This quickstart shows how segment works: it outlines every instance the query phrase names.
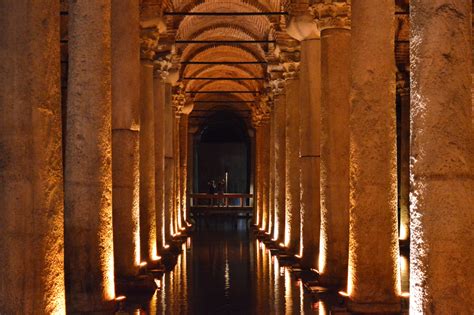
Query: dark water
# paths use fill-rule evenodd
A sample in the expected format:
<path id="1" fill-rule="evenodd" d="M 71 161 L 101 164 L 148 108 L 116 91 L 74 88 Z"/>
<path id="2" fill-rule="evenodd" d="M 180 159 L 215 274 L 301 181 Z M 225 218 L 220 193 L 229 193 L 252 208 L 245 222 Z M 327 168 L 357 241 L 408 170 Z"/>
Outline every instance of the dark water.
<path id="1" fill-rule="evenodd" d="M 304 290 L 302 283 L 288 267 L 281 266 L 277 256 L 272 256 L 264 244 L 254 238 L 248 228 L 248 220 L 243 219 L 215 219 L 198 222 L 196 229 L 186 243 L 182 244 L 182 251 L 173 270 L 163 275 L 158 281 L 160 287 L 152 297 L 128 297 L 126 311 L 132 314 L 321 314 L 329 314 L 329 308 L 339 306 L 341 297 L 328 295 L 323 298 L 318 298 Z"/>

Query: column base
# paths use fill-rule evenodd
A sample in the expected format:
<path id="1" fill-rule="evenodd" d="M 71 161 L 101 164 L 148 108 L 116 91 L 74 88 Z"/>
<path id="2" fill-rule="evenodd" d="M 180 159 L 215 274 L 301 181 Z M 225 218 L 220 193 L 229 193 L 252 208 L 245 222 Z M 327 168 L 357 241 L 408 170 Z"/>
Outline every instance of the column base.
<path id="1" fill-rule="evenodd" d="M 349 299 L 348 302 L 348 311 L 352 312 L 356 314 L 360 313 L 363 314 L 400 314 L 401 310 L 401 302 L 399 301 L 392 303 L 362 303 L 353 301 Z"/>

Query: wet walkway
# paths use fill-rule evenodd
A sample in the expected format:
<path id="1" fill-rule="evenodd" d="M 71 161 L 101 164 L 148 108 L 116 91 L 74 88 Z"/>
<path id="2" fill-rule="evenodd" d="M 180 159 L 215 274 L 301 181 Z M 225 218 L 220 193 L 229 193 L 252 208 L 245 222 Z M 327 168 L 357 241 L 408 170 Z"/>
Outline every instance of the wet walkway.
<path id="1" fill-rule="evenodd" d="M 343 303 L 342 297 L 326 294 L 319 298 L 307 292 L 295 273 L 285 266 L 281 266 L 277 257 L 273 256 L 263 243 L 255 239 L 248 227 L 248 219 L 225 219 L 221 218 L 198 222 L 196 229 L 182 246 L 182 251 L 173 270 L 163 275 L 158 281 L 160 287 L 152 297 L 127 297 L 126 310 L 132 314 L 321 314 L 329 314 L 328 309 Z"/>

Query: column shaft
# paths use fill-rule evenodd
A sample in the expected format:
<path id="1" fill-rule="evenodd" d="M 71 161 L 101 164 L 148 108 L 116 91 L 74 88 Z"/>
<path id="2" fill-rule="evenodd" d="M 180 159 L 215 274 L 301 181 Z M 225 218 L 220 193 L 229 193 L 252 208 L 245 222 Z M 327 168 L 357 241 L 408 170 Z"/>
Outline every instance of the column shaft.
<path id="1" fill-rule="evenodd" d="M 154 118 L 155 114 L 153 74 L 153 65 L 142 61 L 141 72 L 141 92 L 140 115 L 140 212 L 140 227 L 141 249 L 142 261 L 151 261 L 153 257 L 157 257 L 156 248 L 156 225 L 155 194 L 155 124 Z"/>
<path id="2" fill-rule="evenodd" d="M 0 314 L 38 314 L 65 313 L 63 207 L 63 178 L 61 120 L 59 47 L 59 2 L 39 0 L 35 1 L 1 1 L 0 8 L 2 15 L 0 22 L 0 58 L 2 65 L 0 69 L 0 254 Z"/>
<path id="3" fill-rule="evenodd" d="M 69 1 L 69 69 L 65 166 L 65 259 L 67 299 L 68 312 L 76 313 L 102 310 L 109 307 L 115 297 L 112 210 L 112 204 L 111 89 L 111 2 L 106 0 L 94 2 Z"/>
<path id="4" fill-rule="evenodd" d="M 255 187 L 256 191 L 255 198 L 256 215 L 255 216 L 255 223 L 258 228 L 261 228 L 263 223 L 263 193 L 262 170 L 262 130 L 261 126 L 256 126 L 255 146 L 256 150 L 255 171 Z"/>
<path id="5" fill-rule="evenodd" d="M 292 254 L 300 254 L 300 236 L 301 232 L 300 203 L 300 163 L 299 159 L 300 139 L 299 127 L 300 121 L 299 86 L 300 82 L 298 78 L 294 78 L 286 80 L 286 121 L 285 164 L 285 171 L 286 181 L 285 185 L 286 205 L 286 221 L 285 244 Z"/>
<path id="6" fill-rule="evenodd" d="M 347 275 L 349 234 L 349 191 L 350 109 L 351 75 L 350 69 L 351 61 L 350 57 L 351 43 L 351 37 L 350 30 L 339 28 L 324 29 L 321 33 L 322 55 L 322 73 L 321 146 L 321 231 L 320 257 L 318 268 L 320 273 L 322 284 L 333 286 L 341 286 L 346 284 Z"/>
<path id="7" fill-rule="evenodd" d="M 139 20 L 139 8 L 137 0 L 112 0 L 112 116 L 112 157 L 113 229 L 114 243 L 121 246 L 114 246 L 115 270 L 116 275 L 123 277 L 137 275 L 140 260 L 139 182 L 139 114 L 140 92 L 140 69 L 139 34 L 138 30 Z"/>
<path id="8" fill-rule="evenodd" d="M 474 276 L 472 269 L 474 262 L 474 234 L 472 229 L 474 225 L 474 156 L 471 95 L 471 1 L 437 1 L 415 0 L 410 8 L 412 25 L 411 42 L 411 131 L 411 188 L 410 283 L 410 312 L 414 314 L 474 314 Z"/>
<path id="9" fill-rule="evenodd" d="M 399 218 L 399 236 L 400 240 L 408 241 L 410 232 L 409 227 L 410 223 L 409 210 L 409 202 L 410 180 L 409 176 L 410 152 L 410 92 L 408 88 L 404 88 L 399 90 L 400 114 L 400 138 L 399 145 L 400 143 L 399 152 L 400 162 L 399 179 L 399 207 L 400 211 Z"/>
<path id="10" fill-rule="evenodd" d="M 398 241 L 396 175 L 395 89 L 394 42 L 394 2 L 390 0 L 367 0 L 352 2 L 352 104 L 350 122 L 350 213 L 348 287 L 348 293 L 351 301 L 350 310 L 354 312 L 395 312 L 400 310 L 399 297 L 400 290 L 398 262 L 399 258 Z"/>
<path id="11" fill-rule="evenodd" d="M 156 222 L 156 242 L 157 251 L 161 251 L 166 244 L 165 235 L 165 183 L 167 179 L 165 176 L 165 100 L 165 83 L 158 77 L 154 77 L 154 97 L 155 138 L 154 136 L 155 144 L 155 200 Z"/>
<path id="12" fill-rule="evenodd" d="M 278 95 L 275 99 L 275 106 L 274 110 L 275 114 L 275 178 L 275 217 L 277 221 L 276 228 L 274 231 L 274 239 L 278 239 L 278 242 L 283 243 L 285 239 L 286 219 L 286 196 L 285 189 L 286 177 L 285 173 L 286 157 L 286 117 L 285 119 L 286 111 L 286 99 L 285 95 Z"/>
<path id="13" fill-rule="evenodd" d="M 172 232 L 174 234 L 173 223 L 174 197 L 173 193 L 174 189 L 174 168 L 173 145 L 173 122 L 174 118 L 171 97 L 172 99 L 171 84 L 165 84 L 165 110 L 164 114 L 165 128 L 164 132 L 165 138 L 165 163 L 164 167 L 165 179 L 164 183 L 165 205 L 164 222 L 165 238 L 167 242 L 171 239 Z"/>
<path id="14" fill-rule="evenodd" d="M 300 185 L 301 191 L 301 242 L 302 266 L 309 268 L 317 268 L 319 247 L 320 231 L 320 139 L 321 117 L 320 113 L 321 107 L 321 39 L 309 39 L 301 42 L 301 51 L 300 94 L 301 108 L 299 137 L 301 141 L 300 145 L 301 181 Z"/>
<path id="15" fill-rule="evenodd" d="M 174 182 L 174 221 L 175 233 L 180 233 L 182 225 L 181 198 L 181 191 L 180 156 L 180 126 L 181 114 L 175 114 L 173 125 L 173 139 L 174 161 L 174 169 L 173 169 L 175 181 Z"/>
<path id="16" fill-rule="evenodd" d="M 188 120 L 189 114 L 182 114 L 180 122 L 180 133 L 179 137 L 180 153 L 180 175 L 181 179 L 180 183 L 181 185 L 180 189 L 181 193 L 181 200 L 180 200 L 182 215 L 182 224 L 184 228 L 186 228 L 186 224 L 189 217 L 187 205 L 187 168 L 188 162 L 187 158 L 188 152 Z"/>
<path id="17" fill-rule="evenodd" d="M 262 159 L 261 163 L 262 172 L 261 176 L 262 188 L 262 201 L 263 199 L 262 210 L 263 213 L 262 218 L 262 228 L 265 232 L 268 229 L 270 221 L 269 195 L 269 184 L 270 180 L 269 176 L 270 152 L 269 146 L 270 142 L 270 125 L 267 120 L 263 122 L 261 127 L 262 135 L 262 141 L 261 145 L 262 153 Z"/>
<path id="18" fill-rule="evenodd" d="M 269 144 L 268 142 L 269 152 L 269 197 L 269 225 L 267 231 L 273 238 L 275 226 L 275 165 L 275 124 L 274 111 L 272 111 L 270 120 L 269 125 L 270 131 Z"/>

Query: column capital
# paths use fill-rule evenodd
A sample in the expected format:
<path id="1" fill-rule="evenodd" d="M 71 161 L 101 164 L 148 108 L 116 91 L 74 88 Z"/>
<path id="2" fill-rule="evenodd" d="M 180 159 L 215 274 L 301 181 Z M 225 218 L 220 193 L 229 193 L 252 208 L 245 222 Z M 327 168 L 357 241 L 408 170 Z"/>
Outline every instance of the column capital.
<path id="1" fill-rule="evenodd" d="M 300 62 L 292 61 L 283 61 L 282 63 L 283 69 L 284 67 L 283 77 L 286 81 L 291 80 L 298 79 L 300 70 Z"/>
<path id="2" fill-rule="evenodd" d="M 140 23 L 140 56 L 142 60 L 147 60 L 152 61 L 155 59 L 156 51 L 158 48 L 158 43 L 160 36 L 160 31 L 158 25 L 153 24 L 151 25 Z"/>
<path id="3" fill-rule="evenodd" d="M 405 73 L 401 72 L 397 72 L 396 75 L 396 92 L 401 96 L 406 96 L 410 94 L 410 86 L 409 77 L 410 76 Z"/>
<path id="4" fill-rule="evenodd" d="M 290 9 L 289 19 L 287 24 L 286 31 L 291 37 L 299 41 L 314 39 L 320 39 L 320 29 L 318 24 L 318 20 L 315 20 L 311 12 L 308 1 L 301 3 L 297 3 L 291 4 Z"/>
<path id="5" fill-rule="evenodd" d="M 164 57 L 166 58 L 160 58 L 157 60 L 153 61 L 154 67 L 154 77 L 161 80 L 165 82 L 168 77 L 173 66 L 172 62 L 169 60 L 172 59 L 168 56 Z"/>
<path id="6" fill-rule="evenodd" d="M 313 4 L 310 8 L 311 15 L 316 19 L 320 30 L 335 28 L 350 29 L 351 27 L 351 0 L 320 0 L 320 2 Z"/>
<path id="7" fill-rule="evenodd" d="M 273 108 L 273 101 L 271 96 L 265 95 L 264 95 L 257 102 L 252 105 L 251 104 L 252 116 L 252 124 L 255 128 L 259 127 L 268 123 L 270 119 L 270 115 Z"/>
<path id="8" fill-rule="evenodd" d="M 283 75 L 285 70 L 284 69 L 282 65 L 278 63 L 274 63 L 276 64 L 269 64 L 267 70 L 269 79 L 267 83 L 267 87 L 269 91 L 273 96 L 274 97 L 279 96 L 285 94 L 285 90 L 284 79 Z"/>
<path id="9" fill-rule="evenodd" d="M 172 96 L 172 104 L 175 116 L 175 117 L 179 118 L 183 112 L 183 110 L 186 104 L 186 98 L 185 94 L 180 91 L 177 92 L 179 93 L 174 93 Z"/>

